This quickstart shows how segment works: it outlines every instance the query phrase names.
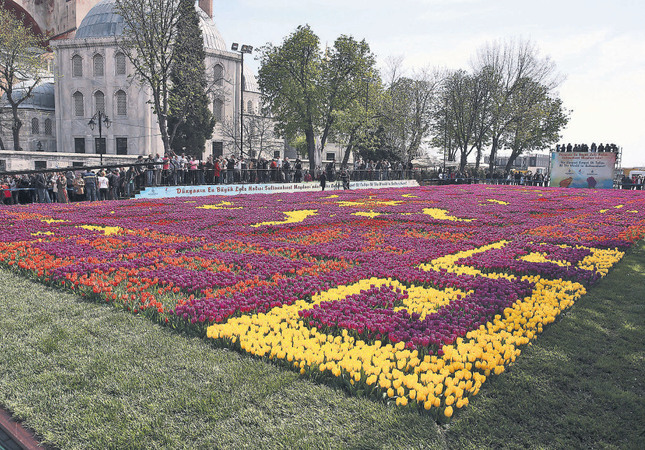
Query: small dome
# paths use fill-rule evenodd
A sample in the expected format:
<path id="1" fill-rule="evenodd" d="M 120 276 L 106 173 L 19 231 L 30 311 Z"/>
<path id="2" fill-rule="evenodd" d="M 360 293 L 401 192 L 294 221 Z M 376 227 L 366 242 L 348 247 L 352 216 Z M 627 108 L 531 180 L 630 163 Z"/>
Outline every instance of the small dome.
<path id="1" fill-rule="evenodd" d="M 212 49 L 226 51 L 227 47 L 225 42 L 214 22 L 199 6 L 196 6 L 200 21 L 200 25 L 204 42 L 205 49 Z"/>
<path id="2" fill-rule="evenodd" d="M 244 67 L 244 91 L 260 93 L 259 84 L 258 86 L 257 80 L 251 68 L 246 65 Z"/>
<path id="3" fill-rule="evenodd" d="M 30 97 L 25 100 L 20 104 L 19 108 L 24 109 L 55 110 L 54 83 L 48 81 L 40 84 L 33 89 Z M 13 99 L 18 100 L 22 99 L 33 81 L 25 81 L 14 86 L 12 96 Z M 1 98 L 0 103 L 6 103 L 7 97 L 5 93 Z"/>
<path id="4" fill-rule="evenodd" d="M 83 19 L 76 32 L 75 38 L 79 39 L 109 37 L 118 36 L 123 33 L 124 21 L 122 17 L 114 12 L 115 0 L 100 0 L 87 14 Z"/>
<path id="5" fill-rule="evenodd" d="M 87 14 L 83 19 L 75 35 L 76 39 L 98 38 L 119 36 L 123 34 L 124 26 L 124 21 L 122 17 L 114 12 L 115 0 L 100 0 Z M 196 4 L 205 47 L 207 49 L 226 50 L 226 44 L 215 24 L 211 18 Z"/>

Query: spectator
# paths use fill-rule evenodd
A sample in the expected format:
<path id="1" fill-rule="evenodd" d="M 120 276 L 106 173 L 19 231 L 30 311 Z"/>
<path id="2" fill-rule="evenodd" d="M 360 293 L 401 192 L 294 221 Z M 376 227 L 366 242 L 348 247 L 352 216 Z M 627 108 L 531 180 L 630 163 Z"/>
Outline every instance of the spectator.
<path id="1" fill-rule="evenodd" d="M 86 195 L 86 199 L 91 202 L 93 201 L 97 201 L 98 197 L 97 193 L 98 185 L 96 174 L 95 175 L 93 171 L 89 170 L 84 173 L 82 177 L 84 181 Z"/>
<path id="2" fill-rule="evenodd" d="M 69 203 L 67 188 L 67 179 L 62 171 L 58 176 L 56 181 L 58 193 L 57 194 L 57 199 L 58 203 Z"/>

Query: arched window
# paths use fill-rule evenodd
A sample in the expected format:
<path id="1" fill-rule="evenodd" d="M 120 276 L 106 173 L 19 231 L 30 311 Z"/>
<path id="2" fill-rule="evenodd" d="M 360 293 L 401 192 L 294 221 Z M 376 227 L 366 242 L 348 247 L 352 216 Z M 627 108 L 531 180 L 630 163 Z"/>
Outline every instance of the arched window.
<path id="1" fill-rule="evenodd" d="M 83 77 L 82 57 L 78 55 L 74 55 L 72 58 L 72 76 L 75 77 Z"/>
<path id="2" fill-rule="evenodd" d="M 213 115 L 217 123 L 218 122 L 222 122 L 223 114 L 223 102 L 220 98 L 216 98 L 213 103 Z"/>
<path id="3" fill-rule="evenodd" d="M 31 123 L 31 134 L 33 135 L 37 135 L 40 133 L 39 128 L 39 122 L 38 118 L 32 118 Z"/>
<path id="4" fill-rule="evenodd" d="M 251 100 L 249 100 L 247 104 L 247 111 L 249 114 L 253 114 L 254 110 L 253 109 L 253 104 Z"/>
<path id="5" fill-rule="evenodd" d="M 46 118 L 44 124 L 44 131 L 45 135 L 51 136 L 53 132 L 52 121 L 50 118 Z"/>
<path id="6" fill-rule="evenodd" d="M 84 116 L 84 101 L 83 94 L 77 91 L 73 94 L 74 110 L 74 115 L 78 117 L 80 117 Z"/>
<path id="7" fill-rule="evenodd" d="M 115 65 L 116 75 L 126 75 L 126 57 L 124 53 L 120 52 L 118 52 L 115 56 Z"/>
<path id="8" fill-rule="evenodd" d="M 122 90 L 120 90 L 116 92 L 116 104 L 117 106 L 116 111 L 117 115 L 123 116 L 127 115 L 127 97 L 126 93 Z"/>
<path id="9" fill-rule="evenodd" d="M 100 77 L 104 76 L 104 59 L 102 55 L 99 54 L 95 54 L 93 58 L 93 71 L 94 77 Z"/>
<path id="10" fill-rule="evenodd" d="M 213 69 L 214 75 L 214 81 L 215 85 L 220 86 L 224 85 L 223 84 L 223 77 L 224 73 L 222 65 L 218 64 L 216 64 Z"/>
<path id="11" fill-rule="evenodd" d="M 95 111 L 97 112 L 101 111 L 100 112 L 104 114 L 105 114 L 105 97 L 102 91 L 97 91 L 94 93 Z"/>

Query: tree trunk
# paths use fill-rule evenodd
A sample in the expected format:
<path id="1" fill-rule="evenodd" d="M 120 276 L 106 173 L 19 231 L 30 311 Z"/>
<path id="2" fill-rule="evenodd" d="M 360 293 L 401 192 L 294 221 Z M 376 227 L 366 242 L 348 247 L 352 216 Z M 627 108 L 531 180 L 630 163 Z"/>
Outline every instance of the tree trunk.
<path id="1" fill-rule="evenodd" d="M 18 113 L 18 106 L 11 105 L 12 107 L 13 122 L 12 126 L 13 144 L 14 150 L 21 150 L 20 143 L 20 137 L 19 133 L 22 126 L 22 122 L 19 118 Z"/>
<path id="2" fill-rule="evenodd" d="M 305 135 L 307 146 L 309 162 L 309 168 L 313 176 L 317 164 L 316 157 L 315 138 L 314 134 L 313 129 L 308 127 L 305 131 Z"/>
<path id="3" fill-rule="evenodd" d="M 460 153 L 460 162 L 459 171 L 462 173 L 467 163 L 467 159 L 468 153 L 464 150 L 463 149 Z"/>
<path id="4" fill-rule="evenodd" d="M 498 137 L 494 136 L 493 136 L 492 140 L 490 156 L 489 165 L 489 171 L 492 175 L 494 169 L 496 154 L 498 146 L 499 141 Z"/>
<path id="5" fill-rule="evenodd" d="M 341 167 L 345 167 L 348 163 L 349 157 L 352 150 L 353 150 L 354 146 L 355 135 L 356 129 L 353 129 L 350 135 L 349 141 L 346 149 L 344 155 L 342 162 Z"/>

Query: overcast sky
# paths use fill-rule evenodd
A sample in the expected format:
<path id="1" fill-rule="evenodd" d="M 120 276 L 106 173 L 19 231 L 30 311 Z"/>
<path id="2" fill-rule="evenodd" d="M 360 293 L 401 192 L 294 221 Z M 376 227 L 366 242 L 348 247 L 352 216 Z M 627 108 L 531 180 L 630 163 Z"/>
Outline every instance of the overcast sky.
<path id="1" fill-rule="evenodd" d="M 565 78 L 559 89 L 565 108 L 573 110 L 569 124 L 563 133 L 562 143 L 614 143 L 623 147 L 623 167 L 645 166 L 645 3 L 641 0 L 514 0 L 251 0 L 214 0 L 214 19 L 228 46 L 232 42 L 244 43 L 258 47 L 269 42 L 279 45 L 298 25 L 309 24 L 322 42 L 331 45 L 340 34 L 351 35 L 358 40 L 366 38 L 381 67 L 389 57 L 404 57 L 404 67 L 409 71 L 424 67 L 469 68 L 469 62 L 478 48 L 489 42 L 519 38 L 532 41 L 539 49 L 542 56 L 548 56 L 556 63 L 557 69 Z M 258 64 L 248 57 L 244 60 L 257 71 Z"/>

